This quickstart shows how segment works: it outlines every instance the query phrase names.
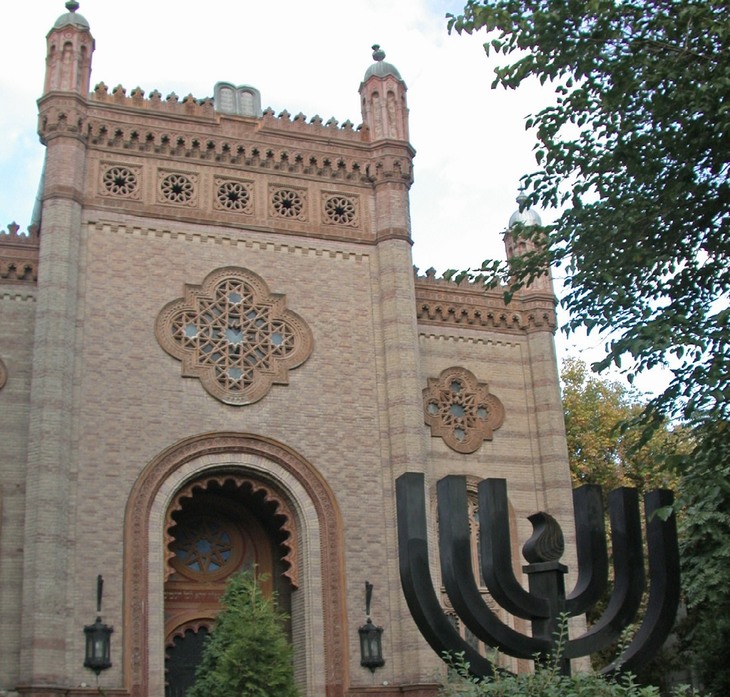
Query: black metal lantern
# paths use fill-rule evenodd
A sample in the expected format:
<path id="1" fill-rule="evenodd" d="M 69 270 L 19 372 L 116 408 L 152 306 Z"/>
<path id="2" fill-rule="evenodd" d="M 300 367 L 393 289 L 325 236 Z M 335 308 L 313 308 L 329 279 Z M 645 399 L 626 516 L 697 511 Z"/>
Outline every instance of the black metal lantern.
<path id="1" fill-rule="evenodd" d="M 383 628 L 375 625 L 370 617 L 370 604 L 372 596 L 373 585 L 366 581 L 366 612 L 367 618 L 366 623 L 358 629 L 360 641 L 361 659 L 361 666 L 368 668 L 373 672 L 377 668 L 382 667 L 385 663 L 382 651 L 382 640 Z"/>
<path id="2" fill-rule="evenodd" d="M 84 630 L 86 641 L 84 666 L 95 672 L 98 677 L 101 672 L 112 666 L 110 655 L 112 627 L 102 622 L 101 614 L 101 602 L 103 587 L 103 579 L 100 574 L 97 578 L 97 611 L 98 615 L 94 624 L 85 626 Z"/>

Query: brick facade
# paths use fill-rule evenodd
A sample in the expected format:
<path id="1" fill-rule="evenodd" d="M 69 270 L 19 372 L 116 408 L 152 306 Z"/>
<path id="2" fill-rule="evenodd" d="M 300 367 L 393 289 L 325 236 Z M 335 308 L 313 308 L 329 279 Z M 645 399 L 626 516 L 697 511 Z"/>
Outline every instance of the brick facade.
<path id="1" fill-rule="evenodd" d="M 530 535 L 525 515 L 546 508 L 568 527 L 572 506 L 554 347 L 554 301 L 549 283 L 524 291 L 506 308 L 500 295 L 413 275 L 408 197 L 414 152 L 409 143 L 405 84 L 392 66 L 377 61 L 360 86 L 364 122 L 359 128 L 288 115 L 222 113 L 211 100 L 167 98 L 88 84 L 94 42 L 88 27 L 72 10 L 48 34 L 47 81 L 39 106 L 39 134 L 47 149 L 40 226 L 26 238 L 13 229 L 0 237 L 0 359 L 8 377 L 0 390 L 2 461 L 0 551 L 0 688 L 35 697 L 48 694 L 83 695 L 94 677 L 83 669 L 83 627 L 95 617 L 94 578 L 104 574 L 103 620 L 114 626 L 111 667 L 100 679 L 110 694 L 163 697 L 165 649 L 186 627 L 172 627 L 164 603 L 178 514 L 169 507 L 186 485 L 192 493 L 178 509 L 218 491 L 216 500 L 251 508 L 272 535 L 274 555 L 294 549 L 295 573 L 282 575 L 289 598 L 297 680 L 308 697 L 432 696 L 440 661 L 420 637 L 404 603 L 398 575 L 394 481 L 403 471 L 424 471 L 429 488 L 448 473 L 507 477 L 518 537 Z M 423 392 L 430 380 L 453 366 L 468 370 L 502 402 L 505 419 L 473 453 L 457 452 L 425 424 Z M 220 290 L 230 322 L 215 335 L 219 306 L 206 294 L 195 322 L 180 314 L 176 342 L 196 345 L 190 359 L 170 355 L 155 326 L 162 309 L 199 286 L 214 270 L 236 268 L 240 278 L 262 278 L 271 294 L 269 305 L 238 316 L 238 291 Z M 305 358 L 268 383 L 254 402 L 221 399 L 205 388 L 190 362 L 215 366 L 222 391 L 261 377 L 287 350 L 290 341 L 312 340 Z M 357 627 L 364 622 L 364 581 L 374 581 L 373 620 L 384 627 L 385 666 L 374 673 L 360 666 Z M 302 320 L 310 334 L 287 333 L 285 309 Z"/>

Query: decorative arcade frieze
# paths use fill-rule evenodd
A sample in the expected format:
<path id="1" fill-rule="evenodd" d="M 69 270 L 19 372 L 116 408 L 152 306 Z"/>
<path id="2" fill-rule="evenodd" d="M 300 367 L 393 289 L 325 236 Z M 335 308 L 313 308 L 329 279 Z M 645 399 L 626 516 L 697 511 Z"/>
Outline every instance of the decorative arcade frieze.
<path id="1" fill-rule="evenodd" d="M 29 226 L 27 233 L 21 232 L 19 227 L 16 223 L 12 223 L 7 226 L 7 232 L 0 231 L 0 283 L 27 283 L 36 284 L 38 275 L 38 256 L 40 240 L 40 232 L 36 226 Z"/>

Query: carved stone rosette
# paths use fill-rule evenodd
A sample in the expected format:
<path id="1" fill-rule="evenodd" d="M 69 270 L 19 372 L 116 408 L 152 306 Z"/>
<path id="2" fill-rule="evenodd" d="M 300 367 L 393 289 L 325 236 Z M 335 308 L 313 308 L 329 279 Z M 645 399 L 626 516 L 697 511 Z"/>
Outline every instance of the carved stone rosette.
<path id="1" fill-rule="evenodd" d="M 141 190 L 142 168 L 137 166 L 130 166 L 120 163 L 104 162 L 101 167 L 99 186 L 99 194 L 102 196 L 123 198 L 131 200 L 141 200 Z"/>
<path id="2" fill-rule="evenodd" d="M 471 453 L 477 451 L 484 440 L 492 440 L 493 432 L 502 425 L 504 418 L 504 408 L 500 400 L 489 392 L 489 388 L 487 382 L 479 382 L 472 372 L 464 368 L 452 367 L 443 371 L 438 378 L 428 378 L 428 387 L 423 390 L 424 418 L 426 424 L 430 426 L 432 437 L 441 437 L 450 448 L 461 453 Z"/>
<path id="3" fill-rule="evenodd" d="M 197 377 L 209 394 L 227 404 L 244 405 L 253 403 L 263 398 L 274 384 L 288 384 L 288 370 L 304 363 L 310 355 L 314 345 L 311 330 L 301 317 L 287 308 L 285 295 L 271 293 L 263 279 L 249 270 L 236 267 L 224 267 L 211 272 L 200 285 L 185 284 L 185 295 L 167 304 L 158 315 L 155 330 L 157 339 L 165 351 L 182 362 L 182 376 Z"/>

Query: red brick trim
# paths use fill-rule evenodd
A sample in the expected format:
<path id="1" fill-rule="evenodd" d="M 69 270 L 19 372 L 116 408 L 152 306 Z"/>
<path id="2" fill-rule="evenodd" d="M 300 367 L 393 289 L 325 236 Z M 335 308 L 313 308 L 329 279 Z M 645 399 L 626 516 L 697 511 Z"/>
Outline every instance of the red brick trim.
<path id="1" fill-rule="evenodd" d="M 146 697 L 148 692 L 149 622 L 146 610 L 149 588 L 149 529 L 151 508 L 162 485 L 175 471 L 191 460 L 211 455 L 236 453 L 259 456 L 274 462 L 288 472 L 307 493 L 316 511 L 320 526 L 322 594 L 324 637 L 324 657 L 326 673 L 326 692 L 329 697 L 342 697 L 348 680 L 348 660 L 344 630 L 347 626 L 344 598 L 344 554 L 342 518 L 332 490 L 314 466 L 292 449 L 271 439 L 249 434 L 227 432 L 203 434 L 185 439 L 171 446 L 148 463 L 133 486 L 127 505 L 125 516 L 124 575 L 124 653 L 123 662 L 124 684 L 133 697 Z"/>

